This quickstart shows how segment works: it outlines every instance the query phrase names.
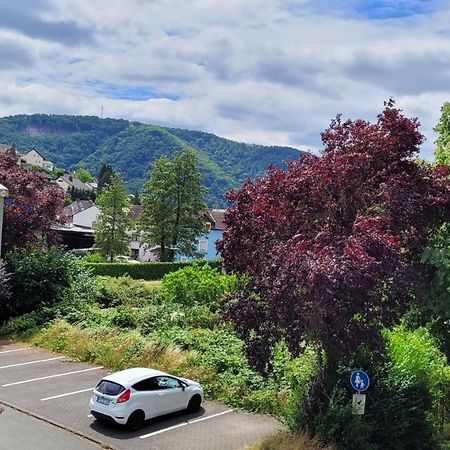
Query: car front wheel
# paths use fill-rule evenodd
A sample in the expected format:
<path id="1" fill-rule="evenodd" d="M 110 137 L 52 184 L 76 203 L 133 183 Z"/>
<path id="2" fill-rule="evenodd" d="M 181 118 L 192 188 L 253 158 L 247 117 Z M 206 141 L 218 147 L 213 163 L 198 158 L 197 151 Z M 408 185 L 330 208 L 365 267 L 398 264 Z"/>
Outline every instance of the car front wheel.
<path id="1" fill-rule="evenodd" d="M 198 412 L 200 408 L 201 402 L 201 397 L 198 395 L 194 395 L 190 400 L 187 408 L 188 412 L 194 413 L 192 412 Z"/>

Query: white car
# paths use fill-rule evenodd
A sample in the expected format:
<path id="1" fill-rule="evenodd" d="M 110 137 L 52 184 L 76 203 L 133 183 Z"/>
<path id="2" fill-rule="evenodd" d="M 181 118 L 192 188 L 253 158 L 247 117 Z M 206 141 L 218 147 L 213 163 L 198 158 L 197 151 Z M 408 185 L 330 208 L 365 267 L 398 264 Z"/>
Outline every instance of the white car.
<path id="1" fill-rule="evenodd" d="M 128 256 L 118 255 L 120 256 L 116 256 L 114 259 L 115 262 L 123 263 L 138 264 L 139 264 L 139 261 L 135 260 Z"/>
<path id="2" fill-rule="evenodd" d="M 132 368 L 109 375 L 102 379 L 94 389 L 89 404 L 91 413 L 96 419 L 112 421 L 126 426 L 132 430 L 137 430 L 142 426 L 145 420 L 177 411 L 186 409 L 190 412 L 195 412 L 199 410 L 203 399 L 203 389 L 199 383 L 188 379 L 173 376 L 157 370 L 142 368 Z"/>

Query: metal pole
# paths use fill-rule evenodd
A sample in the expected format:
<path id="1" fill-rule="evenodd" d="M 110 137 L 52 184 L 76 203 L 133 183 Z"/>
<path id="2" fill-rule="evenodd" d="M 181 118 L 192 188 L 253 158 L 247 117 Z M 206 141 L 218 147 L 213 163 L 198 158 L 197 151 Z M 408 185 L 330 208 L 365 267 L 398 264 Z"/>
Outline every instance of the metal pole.
<path id="1" fill-rule="evenodd" d="M 6 187 L 0 184 L 0 258 L 2 253 L 1 251 L 2 249 L 2 233 L 3 225 L 4 205 L 4 200 L 8 195 L 8 191 Z"/>

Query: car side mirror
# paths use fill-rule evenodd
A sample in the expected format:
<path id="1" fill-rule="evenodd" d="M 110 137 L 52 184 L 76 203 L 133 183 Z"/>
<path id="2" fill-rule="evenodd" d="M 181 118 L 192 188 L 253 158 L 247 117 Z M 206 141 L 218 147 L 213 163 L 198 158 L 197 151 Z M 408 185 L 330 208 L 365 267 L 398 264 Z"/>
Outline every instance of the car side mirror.
<path id="1" fill-rule="evenodd" d="M 185 391 L 185 387 L 186 389 L 185 385 L 180 386 L 182 387 L 182 391 Z"/>

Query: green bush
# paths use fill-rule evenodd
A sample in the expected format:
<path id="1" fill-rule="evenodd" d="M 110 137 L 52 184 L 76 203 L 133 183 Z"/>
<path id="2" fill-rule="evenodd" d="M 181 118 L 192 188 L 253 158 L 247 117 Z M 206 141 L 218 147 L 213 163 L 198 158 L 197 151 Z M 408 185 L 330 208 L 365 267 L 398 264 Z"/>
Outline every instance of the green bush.
<path id="1" fill-rule="evenodd" d="M 4 307 L 3 319 L 33 311 L 44 306 L 52 306 L 63 297 L 77 273 L 76 258 L 72 255 L 65 252 L 60 248 L 53 247 L 45 251 L 37 247 L 27 247 L 19 251 L 7 253 L 6 257 L 8 269 L 11 273 L 12 296 L 10 300 Z"/>
<path id="2" fill-rule="evenodd" d="M 327 381 L 327 374 L 319 373 L 318 382 L 312 382 L 313 378 L 302 380 L 294 387 L 294 392 L 287 413 L 287 422 L 294 431 L 305 431 L 312 435 L 317 434 L 323 442 L 333 444 L 336 449 L 355 450 L 363 449 L 384 450 L 437 449 L 439 436 L 444 423 L 449 422 L 449 400 L 450 370 L 445 357 L 428 331 L 424 327 L 410 332 L 400 326 L 392 331 L 385 331 L 384 336 L 386 343 L 386 358 L 374 363 L 366 363 L 365 367 L 371 378 L 370 388 L 366 391 L 366 408 L 364 416 L 356 416 L 352 414 L 351 405 L 353 392 L 348 380 L 352 367 L 360 366 L 355 361 L 343 363 L 339 367 L 335 385 L 330 385 Z"/>
<path id="3" fill-rule="evenodd" d="M 191 265 L 191 262 L 181 263 L 183 262 L 156 262 L 136 264 L 122 263 L 87 263 L 80 260 L 80 263 L 92 269 L 94 275 L 99 275 L 115 277 L 125 276 L 127 275 L 134 279 L 153 280 L 161 280 L 166 274 Z M 215 261 L 207 263 L 215 267 L 220 267 L 220 262 Z"/>
<path id="4" fill-rule="evenodd" d="M 221 301 L 226 294 L 232 289 L 236 282 L 236 277 L 232 275 L 222 275 L 219 271 L 208 264 L 194 263 L 192 265 L 171 273 L 165 275 L 162 281 L 161 288 L 164 295 L 168 300 L 181 304 L 189 306 L 200 305 L 206 305 L 213 311 L 217 310 Z"/>
<path id="5" fill-rule="evenodd" d="M 110 277 L 98 277 L 100 289 L 99 290 L 98 303 L 104 307 L 111 307 L 126 304 L 136 306 L 144 305 L 149 302 L 159 302 L 159 292 L 153 288 L 150 288 L 141 282 L 135 280 L 128 276 L 121 276 L 116 278 Z"/>
<path id="6" fill-rule="evenodd" d="M 103 263 L 104 261 L 104 259 L 100 253 L 88 253 L 81 258 L 80 257 L 80 262 L 85 263 Z"/>
<path id="7" fill-rule="evenodd" d="M 0 315 L 2 310 L 2 305 L 6 305 L 11 295 L 10 278 L 10 274 L 7 272 L 4 261 L 0 259 Z M 1 324 L 1 319 L 0 322 Z"/>

